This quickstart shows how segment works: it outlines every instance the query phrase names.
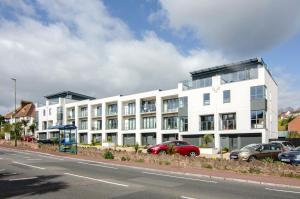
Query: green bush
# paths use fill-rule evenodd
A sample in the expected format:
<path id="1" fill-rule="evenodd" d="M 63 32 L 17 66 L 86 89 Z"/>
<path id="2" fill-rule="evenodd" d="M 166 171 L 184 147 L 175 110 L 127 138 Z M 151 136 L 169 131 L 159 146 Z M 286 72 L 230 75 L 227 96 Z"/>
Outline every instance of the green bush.
<path id="1" fill-rule="evenodd" d="M 261 169 L 256 167 L 250 167 L 249 169 L 249 173 L 254 173 L 258 174 L 261 173 Z"/>
<path id="2" fill-rule="evenodd" d="M 103 156 L 105 159 L 114 159 L 114 156 L 112 152 L 108 151 L 106 151 Z"/>
<path id="3" fill-rule="evenodd" d="M 139 149 L 139 144 L 137 142 L 134 146 L 135 152 L 137 153 Z"/>
<path id="4" fill-rule="evenodd" d="M 261 161 L 268 163 L 273 163 L 274 161 L 274 159 L 270 157 L 267 157 L 265 158 Z"/>
<path id="5" fill-rule="evenodd" d="M 222 150 L 222 152 L 226 153 L 229 152 L 229 148 L 228 147 L 224 147 Z"/>
<path id="6" fill-rule="evenodd" d="M 203 168 L 212 169 L 213 168 L 211 164 L 207 163 L 204 163 L 200 166 Z"/>

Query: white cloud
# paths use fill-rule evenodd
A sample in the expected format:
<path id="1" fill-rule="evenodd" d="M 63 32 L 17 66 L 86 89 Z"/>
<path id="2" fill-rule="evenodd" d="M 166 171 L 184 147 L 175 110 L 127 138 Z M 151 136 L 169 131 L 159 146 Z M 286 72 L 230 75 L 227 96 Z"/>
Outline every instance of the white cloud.
<path id="1" fill-rule="evenodd" d="M 283 1 L 279 0 L 254 0 L 250 1 L 232 0 L 225 1 L 221 0 L 212 1 L 210 0 L 160 0 L 162 8 L 158 13 L 156 17 L 154 13 L 149 16 L 149 20 L 161 19 L 164 15 L 170 27 L 176 30 L 186 30 L 193 31 L 196 37 L 210 48 L 220 50 L 227 55 L 236 56 L 256 56 L 287 40 L 300 31 L 300 1 L 296 0 Z"/>
<path id="2" fill-rule="evenodd" d="M 191 51 L 186 55 L 181 54 L 174 45 L 159 38 L 152 32 L 147 32 L 141 40 L 135 38 L 125 23 L 118 19 L 110 16 L 102 2 L 98 1 L 86 1 L 70 0 L 56 1 L 38 1 L 38 5 L 32 6 L 21 1 L 26 7 L 28 11 L 14 13 L 18 20 L 14 21 L 0 18 L 0 71 L 1 75 L 0 82 L 0 114 L 7 111 L 13 106 L 13 86 L 10 77 L 17 78 L 18 99 L 24 99 L 36 101 L 41 99 L 45 95 L 64 90 L 70 90 L 100 97 L 144 91 L 162 88 L 176 88 L 177 82 L 188 77 L 188 71 L 224 63 L 225 59 L 218 51 L 195 50 Z M 40 21 L 40 12 L 47 18 L 48 22 Z M 7 6 L 15 7 L 16 5 L 3 2 Z"/>

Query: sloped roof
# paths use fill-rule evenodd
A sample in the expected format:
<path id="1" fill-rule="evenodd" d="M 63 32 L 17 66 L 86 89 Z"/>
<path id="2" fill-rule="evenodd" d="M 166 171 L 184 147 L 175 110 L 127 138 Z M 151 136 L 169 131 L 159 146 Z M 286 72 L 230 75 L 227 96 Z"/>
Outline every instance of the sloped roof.
<path id="1" fill-rule="evenodd" d="M 35 105 L 31 102 L 25 101 L 21 101 L 21 106 L 18 107 L 16 111 L 16 118 L 25 117 L 34 117 L 35 115 Z M 13 110 L 12 112 L 10 112 L 4 115 L 4 116 L 6 119 L 10 119 L 13 116 L 14 112 Z"/>

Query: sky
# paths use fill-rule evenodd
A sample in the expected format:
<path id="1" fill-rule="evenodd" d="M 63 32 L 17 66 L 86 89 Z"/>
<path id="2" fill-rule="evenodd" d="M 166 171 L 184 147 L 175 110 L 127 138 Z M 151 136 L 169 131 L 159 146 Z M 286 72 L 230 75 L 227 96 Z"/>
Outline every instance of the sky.
<path id="1" fill-rule="evenodd" d="M 262 57 L 267 64 L 279 86 L 279 108 L 292 107 L 296 108 L 300 107 L 300 85 L 298 80 L 300 75 L 300 0 L 254 0 L 250 1 L 232 0 L 129 0 L 123 1 L 115 0 L 0 0 L 0 115 L 10 111 L 14 105 L 14 98 L 12 77 L 17 79 L 17 98 L 18 102 L 22 99 L 37 102 L 44 102 L 43 96 L 57 92 L 70 90 L 99 98 L 151 90 L 176 88 L 178 82 L 189 78 L 189 72 L 195 70 L 233 62 L 256 57 Z"/>

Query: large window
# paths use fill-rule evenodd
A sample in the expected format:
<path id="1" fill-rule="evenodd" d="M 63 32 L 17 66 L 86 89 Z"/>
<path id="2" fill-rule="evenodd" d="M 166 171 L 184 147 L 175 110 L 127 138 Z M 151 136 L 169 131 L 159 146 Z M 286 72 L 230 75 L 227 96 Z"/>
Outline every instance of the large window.
<path id="1" fill-rule="evenodd" d="M 231 94 L 230 90 L 224 90 L 223 93 L 223 103 L 230 103 L 231 99 Z"/>
<path id="2" fill-rule="evenodd" d="M 265 111 L 263 110 L 259 110 L 255 111 L 251 111 L 251 128 L 257 129 L 261 128 L 265 128 Z"/>
<path id="3" fill-rule="evenodd" d="M 128 104 L 124 106 L 124 115 L 134 115 L 135 113 L 135 103 L 128 103 Z"/>
<path id="4" fill-rule="evenodd" d="M 87 117 L 87 107 L 81 107 L 80 110 L 80 117 Z"/>
<path id="5" fill-rule="evenodd" d="M 151 129 L 156 128 L 156 117 L 144 117 L 142 120 L 142 128 L 145 129 Z"/>
<path id="6" fill-rule="evenodd" d="M 231 130 L 236 129 L 236 113 L 229 113 L 227 114 L 221 114 L 221 129 L 224 130 Z"/>
<path id="7" fill-rule="evenodd" d="M 179 130 L 180 132 L 184 132 L 188 131 L 188 117 L 185 116 L 183 117 L 184 116 L 180 117 L 179 122 Z"/>
<path id="8" fill-rule="evenodd" d="M 210 93 L 204 93 L 203 96 L 203 105 L 210 105 Z"/>
<path id="9" fill-rule="evenodd" d="M 102 128 L 102 120 L 97 120 L 96 123 L 96 130 L 101 130 Z"/>
<path id="10" fill-rule="evenodd" d="M 178 127 L 178 118 L 177 116 L 174 116 L 170 117 L 164 117 L 163 120 L 163 129 L 166 130 L 173 129 L 177 129 Z"/>
<path id="11" fill-rule="evenodd" d="M 156 110 L 156 104 L 155 106 L 156 101 L 154 100 L 142 100 L 141 107 L 141 112 L 144 113 L 151 112 L 155 112 Z"/>
<path id="12" fill-rule="evenodd" d="M 108 104 L 107 110 L 107 114 L 110 115 L 116 115 L 118 111 L 117 108 L 118 110 L 117 104 L 110 104 L 109 106 Z"/>
<path id="13" fill-rule="evenodd" d="M 221 84 L 224 84 L 234 82 L 246 80 L 254 79 L 258 78 L 258 71 L 257 67 L 253 68 L 247 68 L 243 70 L 224 74 L 221 75 Z"/>
<path id="14" fill-rule="evenodd" d="M 257 86 L 251 87 L 251 100 L 265 99 L 266 87 L 262 85 L 263 86 Z"/>
<path id="15" fill-rule="evenodd" d="M 207 115 L 203 116 L 200 116 L 200 129 L 201 131 L 214 130 L 214 115 Z"/>
<path id="16" fill-rule="evenodd" d="M 102 106 L 98 106 L 97 105 L 96 110 L 95 116 L 99 117 L 100 116 L 102 115 Z"/>
<path id="17" fill-rule="evenodd" d="M 136 122 L 135 118 L 131 118 L 129 119 L 125 119 L 124 122 L 124 130 L 134 130 L 136 127 Z"/>
<path id="18" fill-rule="evenodd" d="M 86 130 L 87 128 L 87 120 L 81 120 L 79 123 L 79 130 Z"/>
<path id="19" fill-rule="evenodd" d="M 195 80 L 187 80 L 182 82 L 183 84 L 183 89 L 186 90 L 199 88 L 208 87 L 212 85 L 212 77 L 206 77 L 208 78 L 204 78 Z"/>
<path id="20" fill-rule="evenodd" d="M 117 129 L 118 127 L 118 120 L 116 119 L 108 119 L 107 122 L 107 129 Z"/>
<path id="21" fill-rule="evenodd" d="M 163 101 L 163 112 L 177 112 L 178 110 L 179 101 L 178 98 L 173 98 L 175 99 L 168 99 Z"/>

